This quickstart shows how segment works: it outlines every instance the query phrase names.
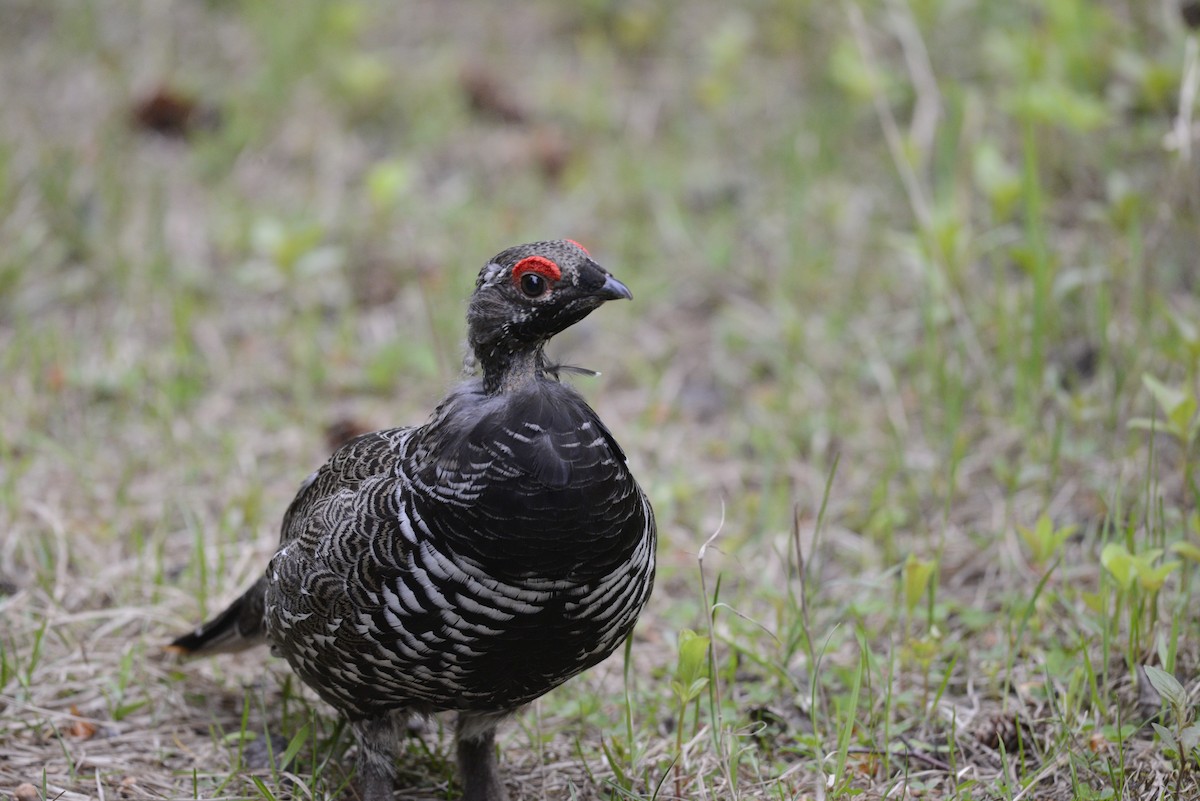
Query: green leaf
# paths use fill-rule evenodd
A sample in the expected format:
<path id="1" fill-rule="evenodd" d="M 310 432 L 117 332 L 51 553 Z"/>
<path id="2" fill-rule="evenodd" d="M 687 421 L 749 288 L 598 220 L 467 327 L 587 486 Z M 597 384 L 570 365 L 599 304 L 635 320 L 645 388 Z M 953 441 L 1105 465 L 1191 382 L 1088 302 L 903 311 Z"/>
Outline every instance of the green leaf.
<path id="1" fill-rule="evenodd" d="M 325 235 L 324 229 L 318 224 L 313 222 L 288 225 L 276 218 L 264 217 L 254 222 L 250 230 L 250 241 L 255 252 L 274 261 L 289 276 L 293 274 L 295 266 L 301 257 L 315 249 L 321 242 Z"/>
<path id="2" fill-rule="evenodd" d="M 408 161 L 401 159 L 386 159 L 375 164 L 368 172 L 365 181 L 368 195 L 373 206 L 382 210 L 394 208 L 410 191 L 414 183 L 414 169 Z"/>
<path id="3" fill-rule="evenodd" d="M 1135 724 L 1127 723 L 1119 727 L 1110 724 L 1102 727 L 1101 732 L 1109 742 L 1121 745 L 1138 731 L 1139 727 Z"/>
<path id="4" fill-rule="evenodd" d="M 1158 735 L 1165 748 L 1172 751 L 1178 752 L 1179 749 L 1173 734 L 1169 729 L 1157 723 L 1152 723 L 1153 728 Z"/>
<path id="5" fill-rule="evenodd" d="M 1010 104 L 1015 112 L 1024 119 L 1055 125 L 1077 133 L 1088 133 L 1108 123 L 1110 116 L 1108 106 L 1097 98 L 1058 82 L 1044 80 L 1037 83 L 1029 83 L 1015 96 Z"/>
<path id="6" fill-rule="evenodd" d="M 624 768 L 626 750 L 619 738 L 614 738 L 611 742 L 601 737 L 600 744 L 607 763 L 617 780 L 618 786 L 625 786 L 630 784 L 630 780 Z"/>
<path id="7" fill-rule="evenodd" d="M 240 742 L 247 743 L 257 739 L 257 733 L 251 730 L 240 730 L 227 733 L 221 739 L 222 744 L 228 746 L 234 745 Z"/>
<path id="8" fill-rule="evenodd" d="M 1194 724 L 1183 729 L 1180 733 L 1180 744 L 1185 753 L 1190 753 L 1200 746 L 1200 724 Z"/>
<path id="9" fill-rule="evenodd" d="M 1185 316 L 1171 311 L 1168 316 L 1174 328 L 1184 342 L 1192 348 L 1200 347 L 1200 331 L 1192 320 Z"/>
<path id="10" fill-rule="evenodd" d="M 1117 581 L 1123 590 L 1129 591 L 1136 576 L 1135 572 L 1134 559 L 1124 546 L 1114 543 L 1110 543 L 1103 548 L 1101 555 L 1101 564 Z"/>
<path id="11" fill-rule="evenodd" d="M 1005 160 L 999 148 L 989 142 L 982 142 L 975 150 L 973 161 L 973 176 L 976 184 L 992 203 L 997 217 L 1003 219 L 1009 217 L 1020 196 L 1021 185 L 1019 171 Z"/>
<path id="12" fill-rule="evenodd" d="M 1189 439 L 1189 427 L 1197 409 L 1197 400 L 1184 389 L 1168 386 L 1149 374 L 1143 374 L 1142 379 L 1144 385 L 1149 389 L 1163 413 L 1170 432 L 1186 443 Z"/>
<path id="13" fill-rule="evenodd" d="M 262 780 L 262 779 L 254 775 L 249 777 L 264 800 L 269 801 L 277 801 L 274 795 Z"/>
<path id="14" fill-rule="evenodd" d="M 687 690 L 687 701 L 693 700 L 700 695 L 703 690 L 707 687 L 709 680 L 707 677 L 700 677 L 693 681 Z"/>
<path id="15" fill-rule="evenodd" d="M 1032 560 L 1035 564 L 1041 565 L 1053 556 L 1067 539 L 1079 529 L 1077 525 L 1068 525 L 1056 530 L 1048 514 L 1042 513 L 1032 529 L 1018 525 L 1018 531 L 1030 552 Z"/>
<path id="16" fill-rule="evenodd" d="M 1100 613 L 1105 609 L 1108 598 L 1106 594 L 1098 592 L 1081 591 L 1079 596 L 1089 610 L 1096 613 Z"/>
<path id="17" fill-rule="evenodd" d="M 1190 561 L 1200 563 L 1200 546 L 1190 542 L 1182 541 L 1173 543 L 1170 550 Z"/>
<path id="18" fill-rule="evenodd" d="M 918 559 L 914 554 L 910 554 L 906 560 L 903 569 L 903 582 L 906 608 L 910 615 L 926 591 L 936 565 L 935 561 Z"/>
<path id="19" fill-rule="evenodd" d="M 144 707 L 149 703 L 149 699 L 142 699 L 127 703 L 119 704 L 112 713 L 114 720 L 120 721 L 132 713 Z"/>
<path id="20" fill-rule="evenodd" d="M 677 680 L 671 680 L 670 685 L 671 691 L 679 704 L 687 704 L 696 699 L 707 685 L 709 681 L 707 677 L 701 677 L 694 680 L 691 684 L 686 686 Z"/>
<path id="21" fill-rule="evenodd" d="M 856 46 L 847 37 L 834 43 L 828 65 L 829 73 L 836 86 L 856 101 L 867 103 L 878 93 L 887 94 L 888 86 L 884 76 L 865 62 Z"/>
<path id="22" fill-rule="evenodd" d="M 278 770 L 285 770 L 292 761 L 303 746 L 309 735 L 309 725 L 305 724 L 290 741 L 284 753 L 280 759 L 278 765 Z"/>
<path id="23" fill-rule="evenodd" d="M 917 661 L 923 664 L 930 664 L 940 651 L 940 640 L 935 637 L 922 637 L 914 639 L 908 644 L 912 655 Z"/>
<path id="24" fill-rule="evenodd" d="M 1181 441 L 1190 442 L 1189 432 L 1192 420 L 1197 409 L 1197 402 L 1195 398 L 1189 397 L 1173 411 L 1169 418 L 1172 430 L 1179 433 Z"/>
<path id="25" fill-rule="evenodd" d="M 678 648 L 678 660 L 673 685 L 678 684 L 677 695 L 682 701 L 699 679 L 707 679 L 708 669 L 709 637 L 698 635 L 693 630 L 685 629 L 680 632 Z"/>
<path id="26" fill-rule="evenodd" d="M 1178 561 L 1171 561 L 1156 568 L 1138 569 L 1138 582 L 1146 591 L 1155 592 L 1160 590 L 1169 574 L 1178 569 L 1181 563 Z"/>
<path id="27" fill-rule="evenodd" d="M 1037 524 L 1033 529 L 1020 525 L 1017 526 L 1019 534 L 1029 550 L 1034 561 L 1038 563 L 1042 562 L 1042 538 L 1039 531 L 1040 523 L 1046 516 L 1039 517 Z"/>
<path id="28" fill-rule="evenodd" d="M 1157 667 L 1146 665 L 1144 670 L 1148 679 L 1157 692 L 1173 707 L 1178 709 L 1187 706 L 1187 694 L 1180 682 L 1171 674 Z"/>

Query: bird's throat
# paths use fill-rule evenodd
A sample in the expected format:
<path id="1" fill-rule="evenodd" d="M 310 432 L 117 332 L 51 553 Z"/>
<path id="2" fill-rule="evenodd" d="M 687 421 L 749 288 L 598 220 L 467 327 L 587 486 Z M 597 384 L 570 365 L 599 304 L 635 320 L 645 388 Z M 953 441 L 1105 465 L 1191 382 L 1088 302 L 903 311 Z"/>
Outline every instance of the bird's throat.
<path id="1" fill-rule="evenodd" d="M 495 351 L 480 359 L 483 369 L 484 390 L 488 395 L 501 394 L 516 391 L 545 376 L 546 358 L 541 344 L 531 348 L 509 352 L 503 351 Z"/>

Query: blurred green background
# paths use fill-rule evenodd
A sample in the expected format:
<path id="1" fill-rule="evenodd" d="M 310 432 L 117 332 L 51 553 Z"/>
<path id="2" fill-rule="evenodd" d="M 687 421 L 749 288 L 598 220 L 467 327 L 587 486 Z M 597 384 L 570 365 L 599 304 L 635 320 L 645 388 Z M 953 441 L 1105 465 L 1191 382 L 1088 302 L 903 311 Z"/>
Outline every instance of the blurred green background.
<path id="1" fill-rule="evenodd" d="M 266 656 L 174 666 L 156 654 L 164 638 L 217 609 L 262 569 L 295 486 L 349 433 L 422 421 L 460 373 L 465 305 L 480 265 L 506 246 L 535 239 L 573 237 L 633 290 L 633 304 L 611 304 L 555 341 L 552 355 L 604 373 L 574 380 L 613 430 L 656 505 L 662 536 L 658 589 L 629 654 L 544 700 L 504 748 L 519 788 L 556 753 L 571 769 L 556 792 L 608 798 L 881 796 L 907 786 L 935 798 L 1134 798 L 1147 787 L 1194 788 L 1200 756 L 1185 744 L 1200 658 L 1190 576 L 1199 557 L 1197 219 L 1195 6 L 1135 0 L 959 0 L 520 3 L 2 0 L 0 14 L 0 703 L 0 778 L 87 795 L 132 776 L 160 796 L 288 793 L 284 779 L 255 769 L 231 743 L 255 731 L 295 734 L 286 669 L 269 661 L 270 682 L 249 686 Z M 313 754 L 345 749 L 326 710 L 303 700 Z M 322 784 L 316 758 L 304 771 L 316 792 L 334 792 L 343 775 Z M 442 793 L 436 759 L 412 795 Z M 1149 680 L 1155 666 L 1178 678 L 1185 696 Z M 714 638 L 701 666 L 687 630 Z M 678 692 L 683 676 L 708 679 L 694 699 Z M 119 754 L 81 771 L 77 751 Z M 72 736 L 79 719 L 106 736 Z"/>

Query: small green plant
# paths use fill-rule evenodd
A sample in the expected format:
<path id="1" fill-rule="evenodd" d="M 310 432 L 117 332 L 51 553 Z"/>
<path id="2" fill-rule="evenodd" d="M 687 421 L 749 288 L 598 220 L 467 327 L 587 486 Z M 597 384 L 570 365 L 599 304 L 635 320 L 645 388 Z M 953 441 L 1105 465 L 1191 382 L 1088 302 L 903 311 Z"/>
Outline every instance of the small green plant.
<path id="1" fill-rule="evenodd" d="M 1153 564 L 1162 556 L 1162 549 L 1151 549 L 1136 555 L 1130 553 L 1123 545 L 1111 543 L 1102 550 L 1101 563 L 1117 580 L 1123 591 L 1128 591 L 1137 587 L 1149 593 L 1158 593 L 1169 574 L 1179 567 L 1179 561 L 1173 561 L 1160 565 Z"/>
<path id="2" fill-rule="evenodd" d="M 253 224 L 248 233 L 253 254 L 264 267 L 278 271 L 278 277 L 290 281 L 298 276 L 303 277 L 325 268 L 325 262 L 321 257 L 320 246 L 327 233 L 320 224 L 310 221 L 287 223 L 275 217 L 262 217 Z"/>
<path id="3" fill-rule="evenodd" d="M 1129 661 L 1136 661 L 1136 655 L 1145 651 L 1149 643 L 1158 620 L 1158 606 L 1159 594 L 1168 576 L 1181 566 L 1179 561 L 1171 561 L 1161 564 L 1157 564 L 1163 553 L 1162 549 L 1148 549 L 1139 554 L 1133 554 L 1123 545 L 1116 543 L 1108 543 L 1101 552 L 1101 564 L 1116 581 L 1118 589 L 1114 619 L 1120 619 L 1122 609 L 1128 609 L 1130 625 L 1129 640 Z"/>
<path id="4" fill-rule="evenodd" d="M 1065 541 L 1079 529 L 1077 525 L 1066 525 L 1058 529 L 1047 514 L 1042 513 L 1032 528 L 1018 525 L 1017 529 L 1029 553 L 1032 563 L 1040 568 L 1057 555 Z"/>
<path id="5" fill-rule="evenodd" d="M 24 688 L 28 689 L 33 680 L 33 677 L 41 659 L 43 646 L 50 621 L 46 620 L 35 633 L 33 639 L 28 659 L 23 676 L 19 677 L 19 681 Z"/>
<path id="6" fill-rule="evenodd" d="M 933 616 L 935 584 L 933 580 L 937 572 L 938 564 L 936 560 L 921 559 L 911 553 L 906 560 L 901 573 L 905 609 L 904 646 L 904 656 L 920 667 L 922 676 L 922 707 L 927 709 L 930 695 L 930 674 L 934 662 L 941 651 L 941 634 L 934 622 Z M 920 636 L 914 633 L 913 617 L 922 599 L 928 600 L 927 630 Z"/>
<path id="7" fill-rule="evenodd" d="M 1194 392 L 1185 387 L 1176 387 L 1165 384 L 1149 374 L 1143 374 L 1142 383 L 1152 394 L 1163 419 L 1135 418 L 1129 422 L 1129 428 L 1156 431 L 1166 434 L 1176 441 L 1183 451 L 1182 465 L 1184 484 L 1192 493 L 1194 499 L 1200 502 L 1200 488 L 1197 484 L 1195 474 L 1195 460 L 1191 456 L 1197 438 L 1200 434 L 1200 417 L 1197 413 L 1200 405 Z"/>
<path id="8" fill-rule="evenodd" d="M 1151 724 L 1158 735 L 1164 752 L 1175 763 L 1175 798 L 1183 798 L 1183 785 L 1193 764 L 1200 767 L 1200 725 L 1191 721 L 1191 702 L 1185 689 L 1171 673 L 1154 666 L 1144 666 L 1145 674 L 1150 683 L 1159 694 L 1170 713 L 1168 720 L 1174 723 L 1173 729 L 1158 723 Z"/>
<path id="9" fill-rule="evenodd" d="M 1170 550 L 1186 560 L 1195 564 L 1200 564 L 1200 544 L 1188 539 L 1183 539 L 1172 543 Z M 1188 517 L 1187 526 L 1188 531 L 1195 535 L 1200 535 L 1200 512 L 1194 512 Z"/>
<path id="10" fill-rule="evenodd" d="M 936 561 L 917 558 L 914 554 L 910 554 L 907 558 L 903 567 L 902 574 L 903 589 L 906 614 L 910 620 L 918 604 L 930 588 L 931 579 L 937 566 Z"/>
<path id="11" fill-rule="evenodd" d="M 147 705 L 151 701 L 140 693 L 142 687 L 134 680 L 135 668 L 135 660 L 143 657 L 142 648 L 135 647 L 128 650 L 121 658 L 116 674 L 110 681 L 109 688 L 104 691 L 109 700 L 110 713 L 114 720 L 120 721 Z M 138 697 L 131 697 L 131 690 L 138 693 Z"/>
<path id="12" fill-rule="evenodd" d="M 678 659 L 675 673 L 670 685 L 677 709 L 675 755 L 675 795 L 682 798 L 682 767 L 684 723 L 688 707 L 702 695 L 709 683 L 709 638 L 687 628 L 680 632 L 678 646 Z"/>
<path id="13" fill-rule="evenodd" d="M 1155 429 L 1172 436 L 1186 449 L 1190 449 L 1200 431 L 1200 420 L 1197 416 L 1198 403 L 1195 395 L 1184 388 L 1167 385 L 1151 375 L 1143 374 L 1142 379 L 1143 385 L 1151 392 L 1165 420 L 1160 424 L 1146 418 L 1136 418 L 1130 421 L 1129 427 L 1148 430 Z"/>
<path id="14" fill-rule="evenodd" d="M 599 745 L 605 761 L 613 775 L 608 781 L 612 789 L 620 796 L 632 796 L 636 778 L 635 772 L 639 766 L 645 766 L 646 743 L 638 738 L 635 730 L 633 681 L 634 671 L 632 659 L 632 638 L 627 638 L 623 652 L 623 713 L 625 730 L 624 735 L 602 736 Z M 582 743 L 577 740 L 576 745 L 581 760 L 586 765 L 588 761 L 584 757 Z"/>
<path id="15" fill-rule="evenodd" d="M 859 649 L 859 658 L 852 672 L 848 672 L 849 684 L 848 691 L 839 695 L 836 704 L 840 713 L 839 718 L 837 748 L 831 784 L 833 788 L 845 788 L 849 765 L 850 744 L 858 725 L 858 708 L 862 689 L 868 678 L 869 670 L 869 655 L 866 642 L 861 630 L 856 633 Z"/>
<path id="16" fill-rule="evenodd" d="M 416 169 L 410 161 L 400 158 L 388 158 L 375 163 L 367 173 L 364 181 L 367 195 L 374 216 L 378 218 L 378 225 L 382 227 L 388 224 L 391 216 L 412 192 L 416 179 Z"/>

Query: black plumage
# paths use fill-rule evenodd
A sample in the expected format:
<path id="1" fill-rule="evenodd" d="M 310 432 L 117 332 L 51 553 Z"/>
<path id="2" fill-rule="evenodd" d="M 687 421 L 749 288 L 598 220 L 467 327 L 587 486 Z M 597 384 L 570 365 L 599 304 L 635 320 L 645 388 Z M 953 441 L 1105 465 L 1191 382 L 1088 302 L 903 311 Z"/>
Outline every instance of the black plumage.
<path id="1" fill-rule="evenodd" d="M 364 798 L 379 799 L 391 796 L 397 732 L 409 714 L 457 710 L 458 757 L 467 801 L 499 801 L 505 797 L 494 760 L 493 729 L 511 712 L 609 656 L 629 634 L 652 589 L 656 527 L 649 502 L 626 466 L 624 453 L 591 408 L 547 363 L 542 349 L 549 339 L 608 300 L 632 295 L 573 241 L 532 243 L 504 251 L 482 268 L 468 312 L 468 342 L 481 375 L 452 390 L 425 425 L 368 433 L 345 444 L 305 482 L 284 516 L 280 546 L 262 578 L 219 616 L 171 644 L 178 653 L 207 654 L 268 642 L 318 694 L 348 717 L 359 741 L 358 771 Z"/>

